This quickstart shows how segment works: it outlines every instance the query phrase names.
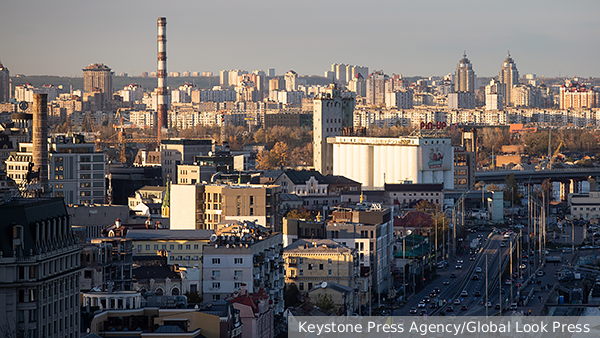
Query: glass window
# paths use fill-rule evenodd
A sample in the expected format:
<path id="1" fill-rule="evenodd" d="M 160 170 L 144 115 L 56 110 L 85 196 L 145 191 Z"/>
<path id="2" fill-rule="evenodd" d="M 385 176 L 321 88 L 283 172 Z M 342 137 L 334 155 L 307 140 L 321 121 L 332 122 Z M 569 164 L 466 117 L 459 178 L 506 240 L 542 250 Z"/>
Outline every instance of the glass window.
<path id="1" fill-rule="evenodd" d="M 212 264 L 218 265 L 219 263 L 220 265 L 220 258 L 212 258 Z"/>

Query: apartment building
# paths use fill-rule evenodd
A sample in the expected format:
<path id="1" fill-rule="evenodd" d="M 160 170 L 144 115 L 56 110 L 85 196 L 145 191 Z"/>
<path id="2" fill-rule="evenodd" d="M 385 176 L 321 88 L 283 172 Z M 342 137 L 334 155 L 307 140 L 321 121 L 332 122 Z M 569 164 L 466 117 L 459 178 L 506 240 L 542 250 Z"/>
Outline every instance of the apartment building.
<path id="1" fill-rule="evenodd" d="M 161 153 L 161 163 L 163 182 L 165 186 L 167 181 L 172 182 L 177 182 L 177 165 L 184 164 L 193 164 L 195 155 L 208 155 L 208 152 L 212 151 L 214 141 L 210 139 L 199 140 L 185 139 L 167 139 L 161 141 L 160 149 Z"/>
<path id="2" fill-rule="evenodd" d="M 270 233 L 267 228 L 262 227 L 252 222 L 234 222 L 217 231 L 215 240 L 204 249 L 203 270 L 202 276 L 203 280 L 203 293 L 205 299 L 215 301 L 222 300 L 236 292 L 240 292 L 243 287 L 252 293 L 256 293 L 263 289 L 273 301 L 275 313 L 282 313 L 284 309 L 283 290 L 284 284 L 283 261 L 281 253 L 283 248 L 282 243 L 282 233 Z"/>
<path id="3" fill-rule="evenodd" d="M 280 189 L 278 185 L 199 184 L 189 185 L 173 185 L 170 190 L 170 203 L 179 207 L 171 209 L 171 229 L 215 229 L 220 222 L 226 220 L 250 220 L 274 230 L 281 225 L 279 211 Z"/>

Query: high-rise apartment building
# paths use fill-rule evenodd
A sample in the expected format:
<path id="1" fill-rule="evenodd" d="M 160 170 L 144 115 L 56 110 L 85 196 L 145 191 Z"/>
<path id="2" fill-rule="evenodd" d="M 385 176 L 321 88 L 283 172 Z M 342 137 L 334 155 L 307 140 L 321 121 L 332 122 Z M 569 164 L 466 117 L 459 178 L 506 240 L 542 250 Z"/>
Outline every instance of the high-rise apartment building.
<path id="1" fill-rule="evenodd" d="M 353 114 L 355 102 L 355 94 L 347 91 L 342 92 L 336 84 L 331 84 L 326 90 L 315 97 L 313 103 L 313 164 L 316 170 L 325 175 L 333 174 L 333 145 L 327 142 L 327 137 L 332 136 L 338 136 L 342 134 L 342 129 L 353 126 Z"/>
<path id="2" fill-rule="evenodd" d="M 567 80 L 566 83 L 561 86 L 560 91 L 560 109 L 568 109 L 573 108 L 577 109 L 584 108 L 597 108 L 600 97 L 600 93 L 591 88 L 586 88 L 586 86 L 575 81 Z"/>
<path id="3" fill-rule="evenodd" d="M 476 86 L 476 76 L 471 64 L 465 53 L 462 58 L 459 62 L 455 72 L 455 92 L 465 92 L 474 93 Z"/>
<path id="4" fill-rule="evenodd" d="M 297 89 L 297 78 L 298 76 L 296 72 L 292 70 L 291 70 L 286 73 L 284 77 L 285 79 L 285 90 L 288 91 L 296 91 Z"/>
<path id="5" fill-rule="evenodd" d="M 380 105 L 385 104 L 385 83 L 388 78 L 382 71 L 376 71 L 369 75 L 366 81 L 366 92 L 367 104 L 372 105 Z"/>
<path id="6" fill-rule="evenodd" d="M 102 92 L 102 108 L 106 108 L 112 99 L 113 89 L 112 82 L 114 73 L 107 65 L 97 63 L 96 64 L 92 64 L 83 69 L 84 87 L 84 91 L 89 93 L 96 92 Z"/>
<path id="7" fill-rule="evenodd" d="M 502 65 L 499 75 L 499 82 L 504 85 L 504 106 L 509 106 L 513 104 L 512 95 L 512 90 L 514 86 L 518 85 L 519 81 L 519 74 L 517 69 L 516 64 L 511 57 L 509 52 Z"/>
<path id="8" fill-rule="evenodd" d="M 69 337 L 78 338 L 80 334 L 80 248 L 76 241 L 71 228 L 71 219 L 61 198 L 32 201 L 21 201 L 0 206 L 0 229 L 3 239 L 0 243 L 0 308 L 2 312 L 0 319 L 0 332 L 3 337 Z"/>
<path id="9" fill-rule="evenodd" d="M 0 64 L 0 103 L 4 102 L 8 102 L 10 98 L 10 73 L 8 69 L 1 62 Z"/>

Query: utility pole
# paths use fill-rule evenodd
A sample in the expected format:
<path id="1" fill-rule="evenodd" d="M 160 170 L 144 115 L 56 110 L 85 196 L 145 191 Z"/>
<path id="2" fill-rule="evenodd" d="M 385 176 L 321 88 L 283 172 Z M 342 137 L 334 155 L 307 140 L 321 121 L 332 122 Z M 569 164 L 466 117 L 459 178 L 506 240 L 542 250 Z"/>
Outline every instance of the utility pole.
<path id="1" fill-rule="evenodd" d="M 511 290 L 511 296 L 510 298 L 512 302 L 513 296 L 513 291 L 514 281 L 512 275 L 513 277 L 513 244 L 512 239 L 511 237 L 510 244 L 510 249 L 509 253 L 510 257 L 510 264 L 509 279 L 511 282 L 510 286 Z"/>
<path id="2" fill-rule="evenodd" d="M 499 265 L 499 279 L 498 277 L 499 283 L 499 304 L 500 306 L 499 313 L 502 314 L 502 291 L 501 293 L 502 287 L 502 248 L 499 243 L 499 251 L 498 249 L 499 257 L 499 261 L 498 259 Z"/>
<path id="3" fill-rule="evenodd" d="M 486 295 L 485 301 L 486 315 L 487 318 L 488 314 L 488 275 L 488 257 L 487 252 L 485 257 L 486 259 L 486 272 L 485 281 L 486 289 L 485 293 Z"/>

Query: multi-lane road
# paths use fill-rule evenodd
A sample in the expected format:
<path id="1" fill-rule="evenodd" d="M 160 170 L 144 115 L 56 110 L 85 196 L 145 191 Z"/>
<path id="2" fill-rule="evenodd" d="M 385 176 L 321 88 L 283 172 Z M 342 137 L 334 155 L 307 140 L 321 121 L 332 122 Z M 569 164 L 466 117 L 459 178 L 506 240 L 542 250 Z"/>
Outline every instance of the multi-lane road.
<path id="1" fill-rule="evenodd" d="M 528 257 L 524 258 L 521 254 L 513 256 L 512 265 L 515 276 L 509 285 L 507 282 L 508 276 L 502 277 L 498 272 L 507 270 L 511 266 L 510 253 L 511 248 L 516 251 L 519 238 L 516 233 L 510 232 L 506 235 L 488 230 L 483 230 L 476 233 L 470 233 L 464 242 L 468 246 L 474 238 L 480 238 L 480 244 L 473 254 L 469 254 L 468 248 L 463 256 L 459 255 L 451 259 L 447 267 L 437 270 L 438 277 L 417 294 L 410 296 L 403 306 L 394 310 L 394 315 L 486 315 L 486 304 L 490 305 L 487 309 L 487 315 L 493 315 L 509 308 L 513 302 L 517 304 L 519 284 L 526 280 L 531 274 L 535 274 L 537 265 L 537 258 L 526 253 Z M 531 265 L 530 261 L 536 262 Z"/>

